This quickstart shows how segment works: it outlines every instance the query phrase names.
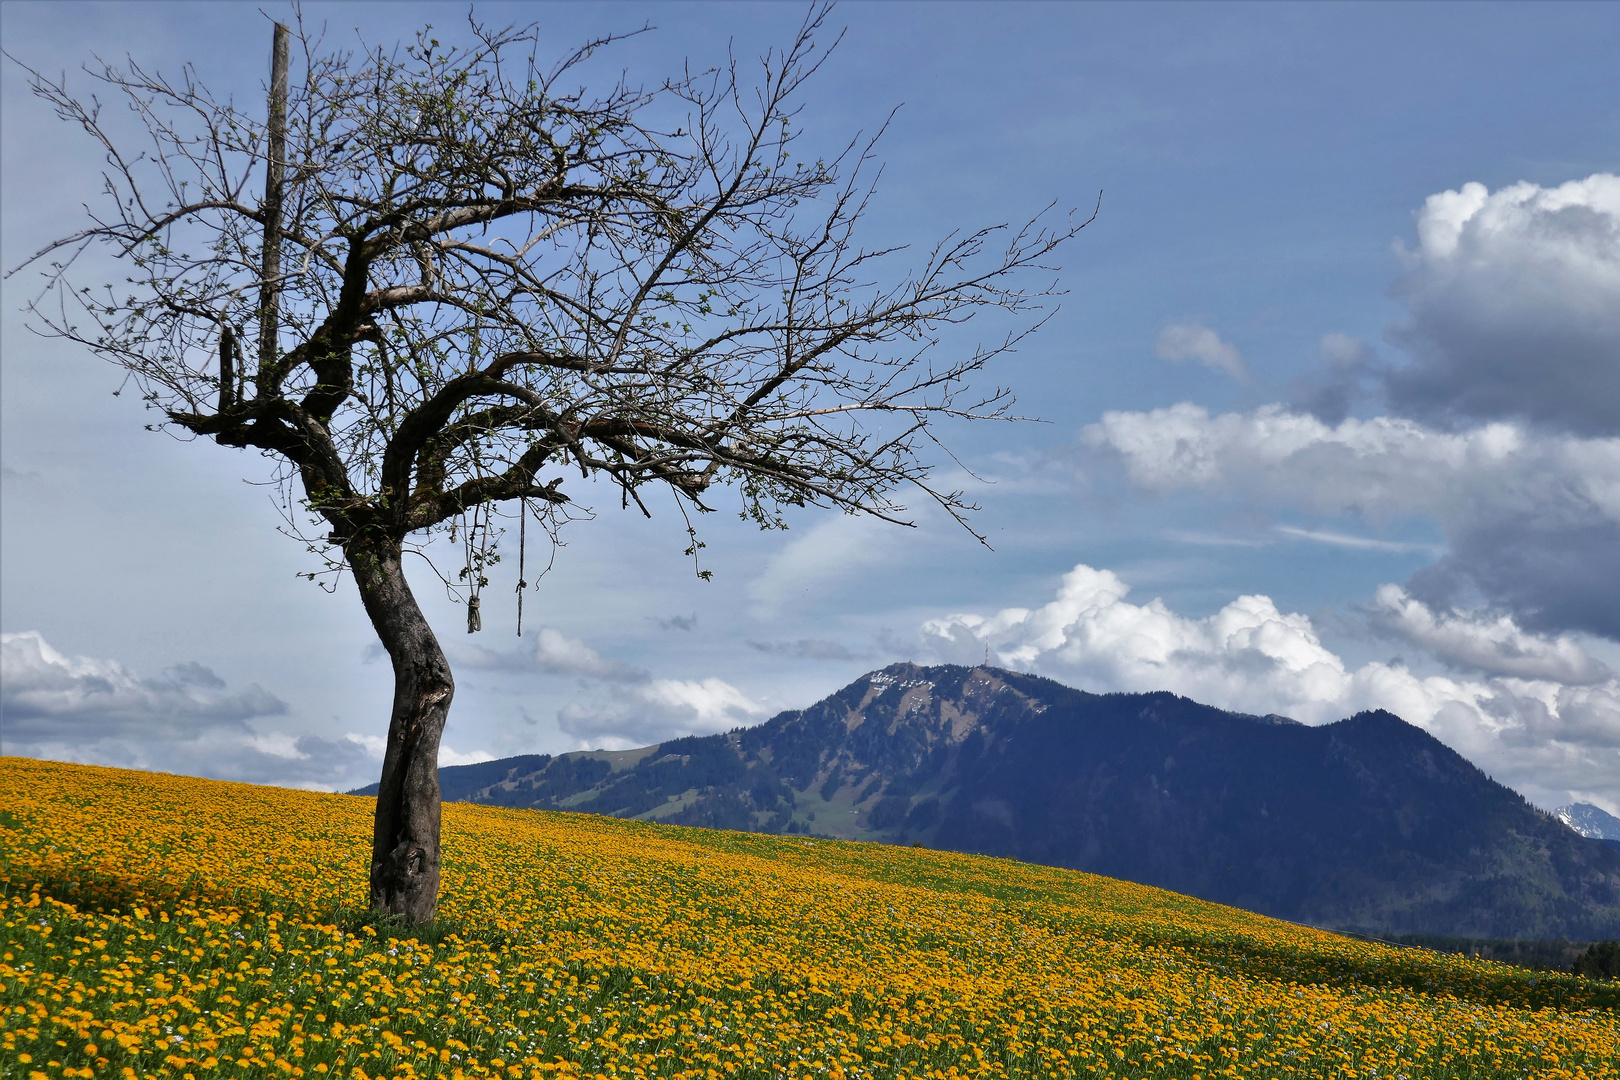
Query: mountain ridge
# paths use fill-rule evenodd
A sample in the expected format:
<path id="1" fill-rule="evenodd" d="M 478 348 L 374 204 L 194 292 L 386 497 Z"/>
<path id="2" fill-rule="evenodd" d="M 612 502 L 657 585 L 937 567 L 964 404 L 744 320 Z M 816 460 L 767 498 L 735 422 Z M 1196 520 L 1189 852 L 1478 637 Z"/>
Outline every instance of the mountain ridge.
<path id="1" fill-rule="evenodd" d="M 1168 693 L 1092 695 L 1037 676 L 991 668 L 897 664 L 866 675 L 806 709 L 783 712 L 758 726 L 618 752 L 591 751 L 441 769 L 446 799 L 601 813 L 681 824 L 922 844 L 1101 873 L 1297 921 L 1373 932 L 1485 937 L 1620 937 L 1620 850 L 1588 840 L 1490 778 L 1430 735 L 1385 711 L 1371 711 L 1315 728 L 1281 717 L 1231 713 Z"/>

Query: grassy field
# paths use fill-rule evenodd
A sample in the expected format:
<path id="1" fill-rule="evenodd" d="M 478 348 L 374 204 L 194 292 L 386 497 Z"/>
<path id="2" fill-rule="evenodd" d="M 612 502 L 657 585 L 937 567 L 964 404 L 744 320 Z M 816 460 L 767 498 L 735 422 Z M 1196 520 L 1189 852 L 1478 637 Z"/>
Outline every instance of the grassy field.
<path id="1" fill-rule="evenodd" d="M 411 939 L 359 917 L 372 800 L 0 757 L 0 1075 L 8 1077 L 547 1077 L 799 1080 L 824 1077 L 1324 1077 L 1620 1077 L 1620 994 L 1613 985 L 1361 942 L 1110 879 L 1000 860 L 878 845 L 695 830 L 607 818 L 446 805 L 443 926 Z"/>

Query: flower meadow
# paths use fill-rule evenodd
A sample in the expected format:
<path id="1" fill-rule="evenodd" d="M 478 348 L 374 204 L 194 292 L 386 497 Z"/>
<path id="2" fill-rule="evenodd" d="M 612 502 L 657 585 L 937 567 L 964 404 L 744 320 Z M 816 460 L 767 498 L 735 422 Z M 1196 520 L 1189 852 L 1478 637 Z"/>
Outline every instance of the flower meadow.
<path id="1" fill-rule="evenodd" d="M 1613 985 L 1367 943 L 1120 881 L 997 859 L 879 845 L 689 829 L 585 815 L 446 805 L 441 923 L 416 932 L 367 921 L 362 909 L 373 800 L 0 757 L 0 1076 L 39 1077 L 468 1077 L 723 1080 L 1012 1077 L 1620 1078 L 1620 994 Z"/>

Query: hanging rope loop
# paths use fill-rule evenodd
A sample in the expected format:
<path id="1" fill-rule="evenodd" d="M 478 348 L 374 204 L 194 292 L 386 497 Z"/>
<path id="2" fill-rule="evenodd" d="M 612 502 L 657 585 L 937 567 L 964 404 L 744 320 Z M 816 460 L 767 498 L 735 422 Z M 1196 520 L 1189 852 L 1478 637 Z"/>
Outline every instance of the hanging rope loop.
<path id="1" fill-rule="evenodd" d="M 478 543 L 477 534 L 479 523 L 478 510 L 475 506 L 470 521 L 463 521 L 461 531 L 465 552 L 466 564 L 461 574 L 468 584 L 467 613 L 468 634 L 482 630 L 481 604 L 480 595 L 484 570 L 488 557 L 488 535 L 487 510 L 484 525 L 483 544 Z M 452 530 L 456 527 L 453 521 Z"/>

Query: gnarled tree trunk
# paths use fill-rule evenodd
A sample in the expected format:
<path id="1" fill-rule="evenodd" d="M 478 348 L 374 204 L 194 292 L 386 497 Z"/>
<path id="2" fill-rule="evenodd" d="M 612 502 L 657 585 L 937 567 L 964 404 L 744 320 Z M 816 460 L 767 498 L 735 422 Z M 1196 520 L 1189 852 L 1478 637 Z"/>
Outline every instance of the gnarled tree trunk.
<path id="1" fill-rule="evenodd" d="M 440 791 L 437 762 L 440 741 L 455 688 L 450 667 L 405 578 L 398 543 L 387 539 L 350 542 L 347 553 L 365 608 L 394 665 L 395 691 L 376 807 L 370 881 L 370 906 L 422 924 L 434 918 L 440 875 Z"/>

